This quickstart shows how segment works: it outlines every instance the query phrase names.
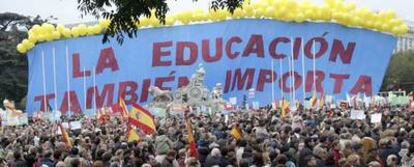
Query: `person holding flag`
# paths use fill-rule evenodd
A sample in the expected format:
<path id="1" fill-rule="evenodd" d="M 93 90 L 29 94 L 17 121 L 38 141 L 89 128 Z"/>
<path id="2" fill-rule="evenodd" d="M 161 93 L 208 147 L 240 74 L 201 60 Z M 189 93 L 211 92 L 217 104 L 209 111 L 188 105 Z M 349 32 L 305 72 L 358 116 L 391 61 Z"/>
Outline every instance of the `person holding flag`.
<path id="1" fill-rule="evenodd" d="M 310 100 L 311 107 L 314 108 L 316 107 L 317 101 L 318 101 L 317 96 L 316 90 L 314 90 L 312 96 Z"/>
<path id="2" fill-rule="evenodd" d="M 127 141 L 130 142 L 138 142 L 140 141 L 140 137 L 136 129 L 135 130 L 132 126 L 128 125 L 127 136 Z"/>
<path id="3" fill-rule="evenodd" d="M 281 111 L 281 117 L 284 118 L 286 117 L 286 114 L 290 112 L 290 108 L 289 107 L 290 105 L 288 101 L 284 99 L 282 100 Z"/>
<path id="4" fill-rule="evenodd" d="M 123 119 L 127 119 L 128 117 L 128 109 L 124 100 L 122 99 L 124 98 L 119 98 L 119 99 L 118 103 L 115 104 L 111 107 L 113 112 L 115 113 L 119 112 L 121 116 Z"/>
<path id="5" fill-rule="evenodd" d="M 198 159 L 198 152 L 196 147 L 196 143 L 194 138 L 192 124 L 188 116 L 189 111 L 188 109 L 185 113 L 184 118 L 185 116 L 185 123 L 188 135 L 188 140 L 190 156 L 196 158 L 194 159 Z"/>
<path id="6" fill-rule="evenodd" d="M 240 141 L 242 139 L 243 135 L 241 130 L 238 124 L 234 124 L 232 129 L 231 130 L 230 134 L 231 134 L 232 137 L 238 141 Z"/>
<path id="7" fill-rule="evenodd" d="M 65 143 L 68 148 L 71 148 L 72 147 L 72 143 L 71 143 L 69 135 L 66 130 L 63 126 L 64 125 L 60 122 L 58 126 L 59 126 L 59 129 L 62 135 L 62 139 L 64 143 Z"/>

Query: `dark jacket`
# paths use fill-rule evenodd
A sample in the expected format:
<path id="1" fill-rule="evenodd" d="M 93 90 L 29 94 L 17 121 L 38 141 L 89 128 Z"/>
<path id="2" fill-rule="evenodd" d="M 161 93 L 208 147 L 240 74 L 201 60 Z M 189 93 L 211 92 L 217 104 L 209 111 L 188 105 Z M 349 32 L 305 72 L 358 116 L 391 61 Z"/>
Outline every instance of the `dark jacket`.
<path id="1" fill-rule="evenodd" d="M 28 167 L 27 163 L 23 160 L 17 160 L 11 163 L 11 167 Z"/>
<path id="2" fill-rule="evenodd" d="M 173 167 L 173 162 L 168 160 L 169 159 L 165 158 L 164 159 L 161 164 L 162 167 Z"/>
<path id="3" fill-rule="evenodd" d="M 205 164 L 207 157 L 209 154 L 210 153 L 208 148 L 206 147 L 200 147 L 196 150 L 198 150 L 199 156 L 199 160 L 202 166 L 205 166 L 202 164 Z"/>
<path id="4" fill-rule="evenodd" d="M 55 162 L 49 158 L 44 158 L 43 160 L 42 158 L 41 165 L 47 165 L 49 167 L 55 167 Z"/>
<path id="5" fill-rule="evenodd" d="M 223 161 L 225 160 L 221 157 L 217 157 L 209 156 L 207 158 L 204 166 L 206 167 L 210 167 L 216 165 L 221 166 L 219 167 L 224 167 L 228 165 L 227 163 L 226 165 L 226 161 Z"/>

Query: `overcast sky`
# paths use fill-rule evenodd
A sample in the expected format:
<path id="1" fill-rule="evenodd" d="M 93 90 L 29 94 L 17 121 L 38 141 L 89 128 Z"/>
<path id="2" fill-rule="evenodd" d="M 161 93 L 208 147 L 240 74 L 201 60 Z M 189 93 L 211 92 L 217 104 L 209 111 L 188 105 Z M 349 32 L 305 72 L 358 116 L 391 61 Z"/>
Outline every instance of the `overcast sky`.
<path id="1" fill-rule="evenodd" d="M 39 15 L 43 17 L 47 17 L 52 15 L 58 18 L 58 20 L 53 22 L 67 24 L 83 22 L 93 21 L 95 20 L 92 16 L 81 18 L 80 13 L 77 9 L 77 0 L 0 0 L 0 12 L 13 12 L 25 15 L 34 16 Z M 406 20 L 414 21 L 414 0 L 346 0 L 348 1 L 356 3 L 358 7 L 366 6 L 372 10 L 383 10 L 390 9 L 396 11 L 397 14 Z M 182 10 L 187 10 L 197 8 L 208 9 L 208 4 L 209 0 L 199 0 L 193 3 L 192 0 L 169 0 L 170 8 L 172 13 Z M 324 2 L 322 0 L 312 0 L 318 3 Z"/>

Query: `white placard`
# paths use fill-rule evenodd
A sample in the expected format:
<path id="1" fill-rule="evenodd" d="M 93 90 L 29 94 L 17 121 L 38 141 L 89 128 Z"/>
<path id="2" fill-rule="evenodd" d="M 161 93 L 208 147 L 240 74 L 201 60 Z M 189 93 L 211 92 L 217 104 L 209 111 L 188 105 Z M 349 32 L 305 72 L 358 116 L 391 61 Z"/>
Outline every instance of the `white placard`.
<path id="1" fill-rule="evenodd" d="M 326 103 L 331 104 L 333 103 L 333 97 L 329 95 L 325 96 L 326 101 L 325 99 Z"/>
<path id="2" fill-rule="evenodd" d="M 375 113 L 377 114 L 372 114 L 371 117 L 371 123 L 380 123 L 382 118 L 382 114 L 380 113 Z"/>
<path id="3" fill-rule="evenodd" d="M 356 120 L 364 120 L 366 117 L 366 115 L 365 115 L 363 110 L 351 110 L 351 119 Z"/>
<path id="4" fill-rule="evenodd" d="M 71 131 L 72 130 L 81 129 L 81 122 L 79 121 L 72 121 L 74 122 L 70 122 Z"/>
<path id="5" fill-rule="evenodd" d="M 259 107 L 259 102 L 258 101 L 254 101 L 253 103 L 252 101 L 252 108 L 256 110 L 257 110 L 261 107 Z"/>
<path id="6" fill-rule="evenodd" d="M 230 96 L 229 101 L 232 105 L 236 105 L 237 103 L 237 97 L 231 97 Z"/>
<path id="7" fill-rule="evenodd" d="M 68 129 L 70 127 L 68 122 L 62 122 L 62 126 L 66 129 Z"/>

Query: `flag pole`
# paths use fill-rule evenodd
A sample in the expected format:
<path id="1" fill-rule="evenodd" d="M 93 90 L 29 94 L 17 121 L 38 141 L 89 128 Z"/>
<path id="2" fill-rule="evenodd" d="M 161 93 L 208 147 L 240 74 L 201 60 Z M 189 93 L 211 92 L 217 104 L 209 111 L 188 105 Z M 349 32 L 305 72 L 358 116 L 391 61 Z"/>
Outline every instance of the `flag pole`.
<path id="1" fill-rule="evenodd" d="M 301 38 L 301 51 L 302 57 L 301 55 L 302 59 L 302 78 L 306 77 L 305 76 L 305 64 L 304 53 L 304 49 L 303 38 Z M 305 104 L 305 100 L 306 96 L 305 88 L 304 79 L 302 79 L 303 96 L 303 104 Z"/>
<path id="2" fill-rule="evenodd" d="M 56 112 L 57 108 L 57 86 L 56 71 L 56 50 L 54 46 L 52 52 L 53 64 L 53 68 L 54 82 L 54 86 L 55 98 L 54 107 L 55 107 L 54 109 Z"/>
<path id="3" fill-rule="evenodd" d="M 288 61 L 288 68 L 289 66 L 288 70 L 289 76 L 292 77 L 292 68 L 291 63 L 292 65 L 291 58 L 288 56 L 287 55 Z M 292 92 L 292 88 L 291 86 L 289 93 L 290 102 L 291 104 L 293 99 Z M 292 84 L 292 80 L 293 80 L 291 77 L 290 83 Z M 283 80 L 282 81 L 283 83 Z"/>
<path id="4" fill-rule="evenodd" d="M 315 61 L 316 57 L 316 52 L 315 43 L 315 39 L 313 39 L 313 82 L 315 93 L 317 89 L 316 88 L 316 59 Z"/>
<path id="5" fill-rule="evenodd" d="M 293 103 L 296 104 L 295 101 L 296 101 L 295 88 L 295 70 L 294 65 L 295 67 L 294 52 L 294 46 L 293 41 L 294 43 L 294 38 L 291 38 L 291 56 L 292 60 L 291 61 L 292 69 L 291 73 L 292 81 L 291 89 L 292 89 L 291 93 L 292 92 Z"/>
<path id="6" fill-rule="evenodd" d="M 281 81 L 282 81 L 280 86 L 281 88 L 280 87 L 281 92 L 280 90 L 281 94 L 281 99 L 284 99 L 284 92 L 282 84 L 283 86 L 283 59 L 280 59 L 279 64 L 280 62 L 279 68 L 280 66 L 280 74 L 279 74 L 281 77 Z"/>
<path id="7" fill-rule="evenodd" d="M 70 105 L 71 107 L 70 98 L 70 85 L 69 70 L 69 52 L 68 47 L 69 46 L 65 45 L 66 49 L 66 74 L 67 88 L 67 92 L 68 98 L 67 96 L 68 106 L 68 110 L 69 112 L 71 108 Z"/>
<path id="8" fill-rule="evenodd" d="M 42 74 L 43 84 L 42 82 L 43 88 L 43 99 L 44 97 L 43 103 L 45 104 L 41 104 L 44 105 L 44 109 L 47 110 L 48 108 L 47 104 L 46 103 L 47 102 L 46 99 L 47 101 L 46 96 L 46 82 L 45 67 L 44 52 L 44 50 L 42 50 L 41 55 L 42 70 Z M 47 111 L 42 111 L 45 112 Z"/>
<path id="9" fill-rule="evenodd" d="M 86 75 L 85 68 L 83 68 L 83 81 L 84 95 L 84 112 L 86 112 L 86 102 L 87 104 L 86 99 L 87 99 L 86 96 Z"/>
<path id="10" fill-rule="evenodd" d="M 271 61 L 271 70 L 272 72 L 271 77 L 272 83 L 271 82 L 271 87 L 272 95 L 271 93 L 272 97 L 272 101 L 271 104 L 273 104 L 275 99 L 274 88 L 274 62 L 272 58 Z"/>
<path id="11" fill-rule="evenodd" d="M 96 96 L 97 96 L 96 93 L 96 89 L 97 89 L 96 85 L 96 81 L 95 68 L 93 68 L 93 84 L 94 90 L 93 88 L 94 96 L 93 100 L 94 102 L 94 106 L 95 114 L 97 111 Z"/>

